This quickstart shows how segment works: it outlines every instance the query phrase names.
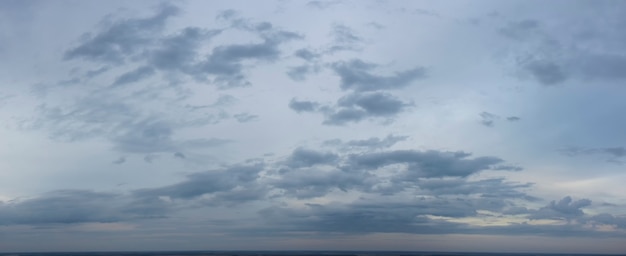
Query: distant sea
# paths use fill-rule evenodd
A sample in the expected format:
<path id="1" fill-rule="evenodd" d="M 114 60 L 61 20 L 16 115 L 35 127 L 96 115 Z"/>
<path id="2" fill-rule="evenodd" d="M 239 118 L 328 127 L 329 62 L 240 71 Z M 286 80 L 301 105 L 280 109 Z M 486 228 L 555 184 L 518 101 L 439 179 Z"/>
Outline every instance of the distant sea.
<path id="1" fill-rule="evenodd" d="M 626 255 L 626 254 L 595 254 L 551 253 L 488 253 L 466 252 L 428 252 L 384 251 L 144 251 L 138 252 L 24 252 L 0 253 L 0 256 L 565 256 L 569 255 L 576 256 L 609 255 Z"/>

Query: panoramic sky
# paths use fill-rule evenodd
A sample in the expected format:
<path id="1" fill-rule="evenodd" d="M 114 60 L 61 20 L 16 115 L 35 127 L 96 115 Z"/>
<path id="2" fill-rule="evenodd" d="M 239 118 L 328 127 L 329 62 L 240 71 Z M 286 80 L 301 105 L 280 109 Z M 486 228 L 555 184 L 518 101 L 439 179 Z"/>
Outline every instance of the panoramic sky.
<path id="1" fill-rule="evenodd" d="M 626 1 L 122 1 L 0 1 L 0 251 L 185 250 L 405 250 L 575 252 L 623 253 L 626 249 L 626 118 Z"/>

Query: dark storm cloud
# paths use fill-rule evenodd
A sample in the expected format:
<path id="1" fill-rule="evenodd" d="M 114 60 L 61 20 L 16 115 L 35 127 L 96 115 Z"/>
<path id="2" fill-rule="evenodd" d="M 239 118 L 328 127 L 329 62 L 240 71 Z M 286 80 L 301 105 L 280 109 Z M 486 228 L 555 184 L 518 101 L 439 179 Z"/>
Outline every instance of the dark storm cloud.
<path id="1" fill-rule="evenodd" d="M 330 66 L 341 79 L 340 87 L 344 90 L 351 89 L 360 92 L 366 91 L 400 89 L 409 85 L 416 80 L 424 78 L 426 75 L 426 70 L 422 67 L 418 67 L 411 69 L 397 72 L 393 75 L 387 76 L 373 74 L 372 72 L 378 65 L 371 63 L 367 63 L 357 58 L 347 62 L 343 61 L 334 63 Z"/>
<path id="2" fill-rule="evenodd" d="M 163 29 L 167 20 L 179 13 L 179 9 L 173 5 L 163 4 L 155 15 L 147 18 L 141 18 L 127 19 L 109 24 L 102 29 L 96 35 L 88 34 L 83 35 L 85 39 L 80 45 L 65 52 L 64 58 L 67 60 L 80 58 L 94 61 L 98 61 L 112 63 L 120 63 L 125 61 L 128 57 L 136 55 L 142 51 L 146 45 L 153 43 L 155 36 L 159 34 Z"/>
<path id="3" fill-rule="evenodd" d="M 382 139 L 376 137 L 372 137 L 367 139 L 359 140 L 352 140 L 344 142 L 339 139 L 325 141 L 323 145 L 332 146 L 337 146 L 343 149 L 356 148 L 375 149 L 379 149 L 388 148 L 392 146 L 401 141 L 408 139 L 408 136 L 396 136 L 391 134 Z"/>
<path id="4" fill-rule="evenodd" d="M 55 224 L 67 224 L 93 222 L 113 222 L 138 218 L 149 218 L 156 214 L 161 214 L 165 213 L 167 207 L 155 208 L 152 212 L 140 211 L 141 206 L 136 204 L 130 204 L 131 200 L 121 195 L 106 193 L 101 193 L 82 190 L 62 190 L 50 192 L 41 197 L 31 199 L 21 200 L 5 204 L 0 204 L 0 223 L 5 224 L 23 224 L 32 225 Z"/>
<path id="5" fill-rule="evenodd" d="M 349 94 L 339 99 L 336 106 L 327 106 L 319 109 L 320 112 L 324 113 L 325 117 L 323 124 L 332 125 L 343 125 L 352 122 L 359 122 L 368 118 L 383 118 L 389 121 L 394 117 L 404 111 L 413 104 L 402 101 L 389 93 L 381 92 L 366 92 L 362 93 L 355 93 Z"/>
<path id="6" fill-rule="evenodd" d="M 335 163 L 338 159 L 338 155 L 330 152 L 323 152 L 301 148 L 296 148 L 292 153 L 290 157 L 286 160 L 285 164 L 291 167 L 308 167 L 316 165 L 331 165 Z"/>
<path id="7" fill-rule="evenodd" d="M 319 103 L 310 101 L 300 101 L 294 98 L 289 102 L 289 108 L 299 113 L 302 112 L 311 112 L 316 111 L 319 106 Z"/>
<path id="8" fill-rule="evenodd" d="M 123 74 L 116 78 L 112 85 L 116 86 L 125 84 L 130 83 L 136 82 L 149 77 L 155 74 L 155 70 L 151 67 L 143 66 L 145 67 L 140 67 L 136 69 Z"/>
<path id="9" fill-rule="evenodd" d="M 376 169 L 389 165 L 400 164 L 407 164 L 407 173 L 405 174 L 407 178 L 430 177 L 466 177 L 484 170 L 493 169 L 491 167 L 504 161 L 496 157 L 478 157 L 472 159 L 468 158 L 471 154 L 463 152 L 447 152 L 435 151 L 395 150 L 383 152 L 368 153 L 352 155 L 350 161 L 353 168 Z"/>

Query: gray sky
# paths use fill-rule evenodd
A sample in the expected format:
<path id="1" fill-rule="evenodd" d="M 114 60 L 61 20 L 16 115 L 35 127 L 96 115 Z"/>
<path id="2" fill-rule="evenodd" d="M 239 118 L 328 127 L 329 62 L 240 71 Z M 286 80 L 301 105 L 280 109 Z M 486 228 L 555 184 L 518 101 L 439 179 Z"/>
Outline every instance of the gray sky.
<path id="1" fill-rule="evenodd" d="M 147 250 L 298 249 L 583 252 L 616 253 L 626 251 L 626 173 L 626 121 L 623 117 L 626 75 L 626 3 L 615 1 L 38 1 L 0 0 L 0 205 L 0 251 Z"/>

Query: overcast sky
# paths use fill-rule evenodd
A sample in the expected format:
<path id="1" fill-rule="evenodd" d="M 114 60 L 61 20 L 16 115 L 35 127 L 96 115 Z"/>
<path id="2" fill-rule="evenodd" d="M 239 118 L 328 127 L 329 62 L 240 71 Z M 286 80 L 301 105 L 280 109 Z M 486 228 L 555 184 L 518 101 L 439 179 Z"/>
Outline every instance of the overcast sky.
<path id="1" fill-rule="evenodd" d="M 90 1 L 0 1 L 0 251 L 296 249 L 581 252 L 624 253 L 626 237 L 626 118 L 626 1 Z"/>

